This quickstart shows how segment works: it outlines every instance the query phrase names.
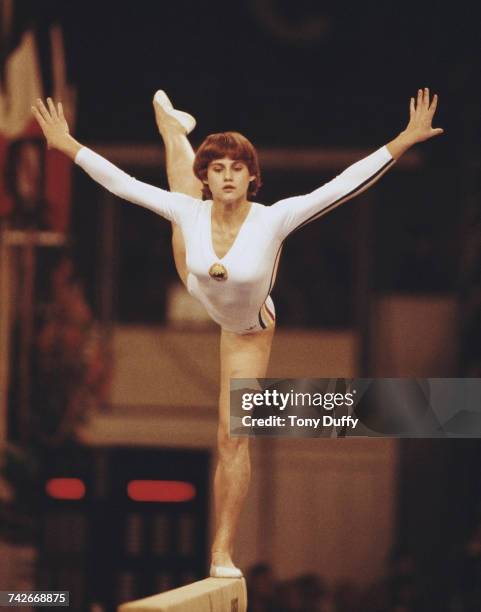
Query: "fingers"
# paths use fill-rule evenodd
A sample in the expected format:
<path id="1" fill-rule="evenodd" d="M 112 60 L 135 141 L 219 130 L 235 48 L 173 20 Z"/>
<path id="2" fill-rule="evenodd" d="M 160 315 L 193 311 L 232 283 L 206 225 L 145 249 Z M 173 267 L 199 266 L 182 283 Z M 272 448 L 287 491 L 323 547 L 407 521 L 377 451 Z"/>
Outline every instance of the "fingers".
<path id="1" fill-rule="evenodd" d="M 409 113 L 410 111 L 410 118 L 412 118 L 415 112 L 415 104 L 414 99 L 412 96 L 410 99 Z"/>
<path id="2" fill-rule="evenodd" d="M 416 110 L 418 110 L 421 108 L 423 101 L 423 91 L 422 89 L 418 89 L 416 106 Z"/>
<path id="3" fill-rule="evenodd" d="M 444 133 L 444 129 L 440 128 L 434 128 L 432 131 L 433 136 L 437 136 L 442 134 Z"/>
<path id="4" fill-rule="evenodd" d="M 428 109 L 429 107 L 429 88 L 424 88 L 422 89 L 418 89 L 416 106 L 416 110 L 420 110 L 421 108 Z"/>
<path id="5" fill-rule="evenodd" d="M 429 97 L 430 93 L 429 92 L 429 88 L 425 87 L 423 93 L 423 104 L 425 109 L 428 109 L 429 107 Z"/>
<path id="6" fill-rule="evenodd" d="M 39 117 L 40 116 L 47 123 L 51 123 L 52 121 L 56 121 L 60 118 L 64 119 L 62 106 L 59 102 L 59 110 L 58 112 L 52 99 L 48 96 L 47 101 L 48 108 L 44 103 L 42 99 L 38 98 L 36 101 L 34 106 L 32 106 L 32 112 L 35 107 Z"/>
<path id="7" fill-rule="evenodd" d="M 414 100 L 415 99 L 411 98 L 410 109 L 410 113 L 412 113 L 414 108 L 415 111 L 422 110 L 430 111 L 433 115 L 436 109 L 438 101 L 438 97 L 436 93 L 430 102 L 430 91 L 427 87 L 422 89 L 418 89 L 417 96 L 416 104 L 414 104 Z"/>
<path id="8" fill-rule="evenodd" d="M 43 117 L 36 106 L 32 106 L 31 109 L 34 116 L 37 121 L 42 129 L 44 130 L 47 124 Z"/>
<path id="9" fill-rule="evenodd" d="M 65 121 L 64 111 L 63 110 L 63 106 L 61 102 L 59 102 L 58 105 L 58 115 L 61 120 Z"/>
<path id="10" fill-rule="evenodd" d="M 435 115 L 434 114 L 437 107 L 438 99 L 438 97 L 436 93 L 433 97 L 431 104 L 429 108 L 431 115 Z"/>
<path id="11" fill-rule="evenodd" d="M 49 112 L 42 100 L 39 97 L 36 101 L 36 107 L 38 111 L 44 120 L 44 121 L 48 123 L 51 121 L 51 117 Z"/>
<path id="12" fill-rule="evenodd" d="M 47 101 L 48 107 L 51 115 L 53 119 L 58 119 L 58 117 L 56 109 L 54 104 L 51 98 L 49 97 L 48 96 Z"/>

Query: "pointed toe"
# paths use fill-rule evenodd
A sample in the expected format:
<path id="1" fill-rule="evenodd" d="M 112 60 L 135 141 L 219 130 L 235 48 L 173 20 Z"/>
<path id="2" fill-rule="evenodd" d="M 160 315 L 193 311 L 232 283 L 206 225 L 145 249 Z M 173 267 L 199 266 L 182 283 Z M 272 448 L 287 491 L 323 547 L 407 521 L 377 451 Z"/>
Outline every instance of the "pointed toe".
<path id="1" fill-rule="evenodd" d="M 187 135 L 193 130 L 196 124 L 196 121 L 193 116 L 186 112 L 175 109 L 166 93 L 162 90 L 159 90 L 154 94 L 153 102 L 157 122 L 160 130 L 165 126 L 177 129 L 179 129 Z"/>

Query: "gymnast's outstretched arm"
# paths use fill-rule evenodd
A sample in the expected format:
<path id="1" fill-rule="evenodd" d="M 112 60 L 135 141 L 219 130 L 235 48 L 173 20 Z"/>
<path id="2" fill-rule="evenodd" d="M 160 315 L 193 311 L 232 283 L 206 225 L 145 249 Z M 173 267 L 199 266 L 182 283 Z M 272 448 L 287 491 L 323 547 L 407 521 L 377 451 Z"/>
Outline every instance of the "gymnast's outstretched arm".
<path id="1" fill-rule="evenodd" d="M 57 149 L 67 155 L 88 173 L 94 180 L 119 197 L 149 209 L 169 220 L 181 225 L 196 204 L 195 199 L 182 194 L 172 193 L 154 186 L 136 180 L 96 153 L 77 142 L 69 133 L 68 125 L 65 119 L 61 102 L 56 107 L 49 97 L 47 101 L 48 108 L 39 98 L 33 107 L 32 111 L 42 130 L 47 141 L 48 147 Z"/>
<path id="2" fill-rule="evenodd" d="M 341 204 L 361 193 L 374 184 L 395 162 L 399 157 L 413 145 L 443 133 L 442 128 L 432 128 L 432 121 L 437 105 L 437 95 L 433 96 L 431 104 L 429 98 L 429 89 L 418 90 L 417 103 L 411 97 L 410 104 L 410 119 L 406 129 L 393 140 L 370 155 L 352 165 L 331 181 L 307 195 L 294 197 L 279 201 L 270 208 L 273 226 L 280 239 L 284 239 L 287 235 L 329 212 Z"/>

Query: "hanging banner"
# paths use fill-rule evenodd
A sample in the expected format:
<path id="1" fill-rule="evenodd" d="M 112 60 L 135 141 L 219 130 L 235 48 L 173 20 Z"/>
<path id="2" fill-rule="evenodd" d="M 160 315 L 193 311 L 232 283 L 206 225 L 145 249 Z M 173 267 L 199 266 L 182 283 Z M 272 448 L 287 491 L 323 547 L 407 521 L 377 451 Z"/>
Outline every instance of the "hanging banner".
<path id="1" fill-rule="evenodd" d="M 1 14 L 0 46 L 0 218 L 8 218 L 14 228 L 32 228 L 64 232 L 68 229 L 69 217 L 72 161 L 56 151 L 46 151 L 44 138 L 31 112 L 32 102 L 39 97 L 44 98 L 48 95 L 63 102 L 70 127 L 74 122 L 74 90 L 67 85 L 62 33 L 59 25 L 50 26 L 50 54 L 48 70 L 52 77 L 51 91 L 46 91 L 42 81 L 42 71 L 33 26 L 20 32 L 16 19 L 14 3 L 4 0 L 0 5 Z"/>

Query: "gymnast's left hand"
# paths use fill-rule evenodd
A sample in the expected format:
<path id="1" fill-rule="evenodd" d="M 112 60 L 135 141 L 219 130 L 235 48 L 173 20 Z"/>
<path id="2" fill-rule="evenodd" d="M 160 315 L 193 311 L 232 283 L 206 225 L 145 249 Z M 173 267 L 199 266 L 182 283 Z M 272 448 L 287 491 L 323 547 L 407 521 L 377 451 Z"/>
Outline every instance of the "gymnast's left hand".
<path id="1" fill-rule="evenodd" d="M 430 94 L 428 88 L 418 89 L 417 99 L 410 98 L 410 119 L 404 133 L 414 144 L 425 141 L 444 132 L 443 128 L 432 128 L 432 121 L 436 110 L 438 97 L 435 93 L 430 103 Z"/>

